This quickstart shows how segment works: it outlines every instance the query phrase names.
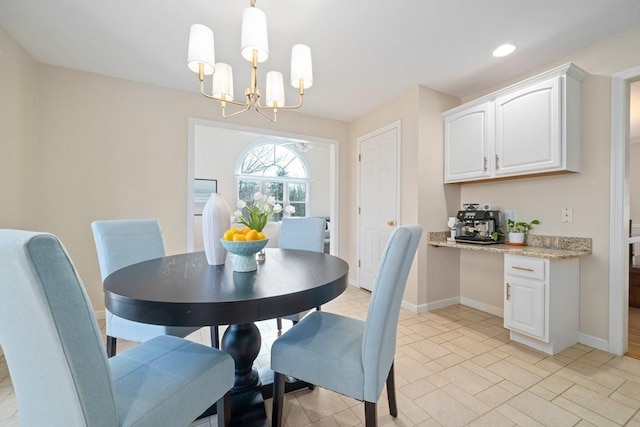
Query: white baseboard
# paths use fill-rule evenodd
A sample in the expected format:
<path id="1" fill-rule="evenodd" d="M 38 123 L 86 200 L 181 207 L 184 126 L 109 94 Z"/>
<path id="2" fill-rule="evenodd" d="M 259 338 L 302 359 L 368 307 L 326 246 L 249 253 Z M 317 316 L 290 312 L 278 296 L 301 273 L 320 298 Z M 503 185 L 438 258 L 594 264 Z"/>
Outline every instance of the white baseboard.
<path id="1" fill-rule="evenodd" d="M 504 317 L 504 310 L 501 308 L 493 306 L 477 301 L 464 297 L 460 297 L 460 304 L 482 311 L 502 318 Z"/>
<path id="2" fill-rule="evenodd" d="M 579 332 L 578 335 L 578 342 L 582 344 L 586 345 L 605 352 L 609 352 L 609 343 L 607 340 L 589 335 Z"/>
<path id="3" fill-rule="evenodd" d="M 496 307 L 464 297 L 454 297 L 446 299 L 440 300 L 424 304 L 416 305 L 403 300 L 401 307 L 417 314 L 422 313 L 457 304 L 461 304 L 499 317 L 503 317 L 503 309 Z"/>
<path id="4" fill-rule="evenodd" d="M 404 300 L 402 302 L 401 307 L 406 309 L 412 312 L 417 314 L 426 312 L 460 303 L 460 297 L 454 297 L 429 303 L 417 305 L 410 303 Z"/>

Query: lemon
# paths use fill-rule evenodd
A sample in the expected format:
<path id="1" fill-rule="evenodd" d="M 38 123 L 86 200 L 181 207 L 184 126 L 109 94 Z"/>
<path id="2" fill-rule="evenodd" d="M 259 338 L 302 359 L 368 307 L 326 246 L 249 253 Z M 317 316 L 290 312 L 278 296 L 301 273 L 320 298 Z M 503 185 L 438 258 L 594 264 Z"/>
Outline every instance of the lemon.
<path id="1" fill-rule="evenodd" d="M 258 235 L 257 240 L 264 240 L 266 237 L 264 233 L 262 232 L 258 232 L 257 235 Z"/>
<path id="2" fill-rule="evenodd" d="M 240 233 L 237 233 L 233 235 L 233 241 L 246 241 L 246 237 L 244 234 Z"/>
<path id="3" fill-rule="evenodd" d="M 245 236 L 247 241 L 252 241 L 259 240 L 258 236 L 258 232 L 255 229 L 251 229 L 253 230 L 248 231 Z"/>

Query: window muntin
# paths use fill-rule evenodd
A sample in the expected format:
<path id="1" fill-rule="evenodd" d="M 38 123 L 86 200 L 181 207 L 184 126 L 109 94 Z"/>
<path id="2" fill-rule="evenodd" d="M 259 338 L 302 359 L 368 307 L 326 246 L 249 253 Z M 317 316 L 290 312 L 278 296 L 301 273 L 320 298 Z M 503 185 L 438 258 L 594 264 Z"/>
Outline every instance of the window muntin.
<path id="1" fill-rule="evenodd" d="M 306 216 L 307 212 L 309 180 L 306 167 L 302 159 L 293 151 L 283 145 L 271 143 L 257 145 L 248 151 L 241 160 L 238 179 L 238 199 L 250 202 L 255 192 L 259 191 L 269 196 L 274 196 L 277 202 L 284 206 L 290 205 L 295 207 L 296 211 L 293 216 Z M 278 221 L 282 219 L 283 213 L 273 215 L 271 221 Z"/>

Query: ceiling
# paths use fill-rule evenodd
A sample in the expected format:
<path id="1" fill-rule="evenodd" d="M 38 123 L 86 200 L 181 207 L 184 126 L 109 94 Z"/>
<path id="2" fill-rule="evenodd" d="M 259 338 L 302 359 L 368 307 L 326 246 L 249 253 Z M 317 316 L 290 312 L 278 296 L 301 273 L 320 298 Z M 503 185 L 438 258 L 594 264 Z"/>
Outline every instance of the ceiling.
<path id="1" fill-rule="evenodd" d="M 298 42 L 311 46 L 314 68 L 314 85 L 306 91 L 303 113 L 348 122 L 416 86 L 421 85 L 460 97 L 465 97 L 570 54 L 640 23 L 640 0 L 257 0 L 257 6 L 267 14 L 270 48 L 270 59 L 259 66 L 259 88 L 267 70 L 280 70 L 288 80 L 291 47 Z M 193 92 L 199 91 L 197 77 L 185 65 L 190 24 L 201 23 L 213 29 L 215 36 L 216 61 L 230 63 L 234 69 L 235 93 L 240 95 L 249 83 L 249 63 L 242 59 L 239 50 L 242 11 L 249 6 L 249 0 L 118 0 L 0 0 L 0 25 L 39 62 Z M 492 50 L 506 41 L 519 46 L 513 55 L 498 59 L 491 57 Z M 289 104 L 296 101 L 296 91 L 291 87 L 287 94 Z"/>

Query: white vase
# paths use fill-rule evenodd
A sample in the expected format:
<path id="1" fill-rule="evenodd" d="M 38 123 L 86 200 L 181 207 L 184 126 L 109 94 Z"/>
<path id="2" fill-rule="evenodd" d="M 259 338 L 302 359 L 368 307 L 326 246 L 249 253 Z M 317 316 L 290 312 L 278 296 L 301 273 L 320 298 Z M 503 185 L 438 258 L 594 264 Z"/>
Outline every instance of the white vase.
<path id="1" fill-rule="evenodd" d="M 224 233 L 230 226 L 230 213 L 229 208 L 221 194 L 213 192 L 203 208 L 202 220 L 203 242 L 207 260 L 210 265 L 221 265 L 225 263 L 227 251 L 222 245 L 220 241 Z"/>

